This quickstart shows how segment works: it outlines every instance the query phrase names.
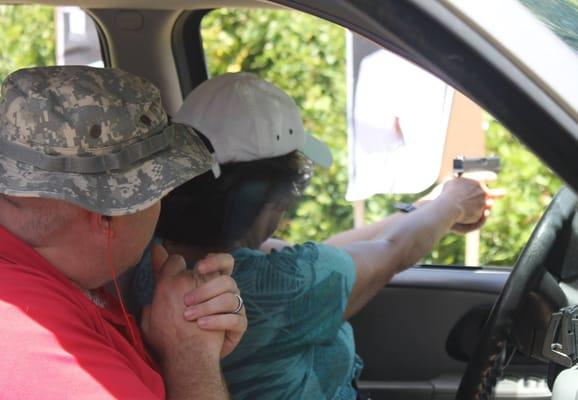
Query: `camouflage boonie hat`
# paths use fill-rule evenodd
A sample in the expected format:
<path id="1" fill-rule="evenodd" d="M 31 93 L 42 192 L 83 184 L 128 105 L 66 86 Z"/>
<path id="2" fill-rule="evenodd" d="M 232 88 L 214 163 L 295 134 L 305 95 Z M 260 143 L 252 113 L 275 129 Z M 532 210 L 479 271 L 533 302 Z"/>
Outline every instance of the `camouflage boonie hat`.
<path id="1" fill-rule="evenodd" d="M 2 86 L 0 104 L 0 193 L 23 197 L 39 197 L 63 200 L 104 215 L 121 215 L 134 213 L 149 207 L 177 186 L 211 169 L 215 164 L 213 156 L 201 138 L 188 126 L 177 124 L 168 125 L 167 116 L 162 107 L 159 90 L 150 82 L 118 69 L 103 69 L 80 66 L 67 66 L 24 69 L 8 75 Z"/>

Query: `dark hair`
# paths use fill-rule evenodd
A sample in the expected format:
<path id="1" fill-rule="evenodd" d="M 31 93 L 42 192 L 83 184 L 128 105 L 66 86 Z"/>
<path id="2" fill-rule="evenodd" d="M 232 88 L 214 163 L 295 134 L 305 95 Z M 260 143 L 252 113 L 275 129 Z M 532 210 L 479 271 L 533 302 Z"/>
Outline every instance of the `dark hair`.
<path id="1" fill-rule="evenodd" d="M 216 181 L 211 172 L 206 173 L 178 187 L 163 199 L 161 213 L 157 227 L 157 234 L 161 237 L 178 243 L 227 249 L 246 234 L 266 204 L 271 203 L 286 210 L 299 198 L 310 181 L 312 168 L 311 162 L 298 152 L 295 151 L 283 156 L 247 162 L 228 163 L 221 166 L 221 175 Z"/>

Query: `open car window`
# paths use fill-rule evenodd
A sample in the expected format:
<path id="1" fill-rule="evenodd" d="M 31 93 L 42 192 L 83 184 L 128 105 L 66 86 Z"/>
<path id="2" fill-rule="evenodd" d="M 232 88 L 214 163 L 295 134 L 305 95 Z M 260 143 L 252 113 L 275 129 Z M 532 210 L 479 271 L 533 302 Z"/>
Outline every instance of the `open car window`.
<path id="1" fill-rule="evenodd" d="M 328 170 L 316 169 L 312 182 L 303 199 L 282 226 L 277 235 L 290 242 L 302 242 L 308 240 L 322 240 L 335 233 L 353 227 L 356 212 L 367 223 L 371 223 L 394 211 L 393 205 L 399 201 L 412 202 L 423 194 L 377 194 L 365 199 L 361 207 L 345 199 L 349 180 L 348 163 L 348 128 L 348 90 L 352 90 L 348 69 L 350 50 L 348 46 L 348 33 L 340 27 L 312 16 L 293 11 L 262 9 L 217 9 L 204 16 L 201 22 L 201 34 L 209 76 L 238 71 L 252 72 L 278 85 L 295 99 L 301 110 L 306 129 L 330 145 L 336 163 Z M 446 161 L 459 154 L 467 154 L 472 142 L 478 140 L 475 131 L 479 130 L 484 154 L 501 157 L 502 171 L 490 186 L 504 188 L 508 194 L 495 204 L 490 218 L 477 237 L 467 239 L 461 235 L 451 234 L 445 237 L 423 261 L 423 264 L 485 266 L 512 266 L 540 216 L 561 184 L 548 168 L 518 142 L 494 117 L 479 109 L 479 125 L 458 133 L 457 147 L 444 150 L 452 154 L 444 154 Z M 389 104 L 392 100 L 385 91 L 373 100 Z M 410 163 L 416 168 L 428 168 L 417 158 Z M 443 174 L 451 173 L 447 166 L 441 165 L 439 180 Z M 466 97 L 456 91 L 456 96 Z"/>

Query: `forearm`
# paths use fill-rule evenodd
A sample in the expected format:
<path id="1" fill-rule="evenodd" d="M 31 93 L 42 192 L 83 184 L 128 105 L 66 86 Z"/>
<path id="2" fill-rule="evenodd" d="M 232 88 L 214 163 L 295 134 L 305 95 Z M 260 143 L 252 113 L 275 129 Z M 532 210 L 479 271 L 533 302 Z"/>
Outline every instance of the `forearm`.
<path id="1" fill-rule="evenodd" d="M 341 248 L 351 243 L 361 241 L 373 240 L 378 238 L 381 233 L 386 229 L 388 225 L 401 216 L 398 214 L 393 214 L 378 222 L 342 232 L 332 236 L 323 242 L 326 244 Z"/>
<path id="2" fill-rule="evenodd" d="M 434 246 L 460 217 L 460 209 L 450 202 L 441 200 L 425 204 L 417 210 L 409 214 L 400 216 L 391 222 L 376 240 L 348 244 L 343 248 L 351 254 L 356 267 L 356 281 L 350 296 L 344 318 L 348 319 L 358 311 L 397 273 L 414 264 L 429 253 Z"/>
<path id="3" fill-rule="evenodd" d="M 392 214 L 377 222 L 353 229 L 341 232 L 328 238 L 324 243 L 337 247 L 343 247 L 351 243 L 362 241 L 376 240 L 382 237 L 383 233 L 400 218 L 405 214 L 398 212 L 393 214 Z M 424 201 L 420 200 L 413 204 L 418 208 L 423 206 L 430 201 Z"/>
<path id="4" fill-rule="evenodd" d="M 226 400 L 230 399 L 226 385 L 221 371 L 219 354 L 214 354 L 203 349 L 191 347 L 185 350 L 181 348 L 172 355 L 165 356 L 162 366 L 166 389 L 166 400 L 172 400 L 204 399 L 211 400 Z"/>
<path id="5" fill-rule="evenodd" d="M 462 217 L 462 209 L 452 201 L 442 198 L 423 204 L 416 210 L 399 218 L 396 223 L 390 225 L 379 235 L 379 239 L 392 243 L 396 249 L 398 254 L 397 260 L 398 264 L 395 272 L 399 272 L 404 269 L 418 262 L 420 259 L 429 254 L 437 242 L 450 231 L 451 227 Z"/>

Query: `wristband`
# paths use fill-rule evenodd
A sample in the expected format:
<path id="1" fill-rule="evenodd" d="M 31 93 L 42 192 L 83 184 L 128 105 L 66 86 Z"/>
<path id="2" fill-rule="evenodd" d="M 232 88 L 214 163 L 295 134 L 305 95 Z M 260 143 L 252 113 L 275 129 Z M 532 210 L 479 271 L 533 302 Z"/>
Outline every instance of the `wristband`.
<path id="1" fill-rule="evenodd" d="M 402 212 L 407 213 L 411 212 L 417 209 L 413 204 L 407 203 L 396 203 L 392 206 L 396 209 Z"/>

